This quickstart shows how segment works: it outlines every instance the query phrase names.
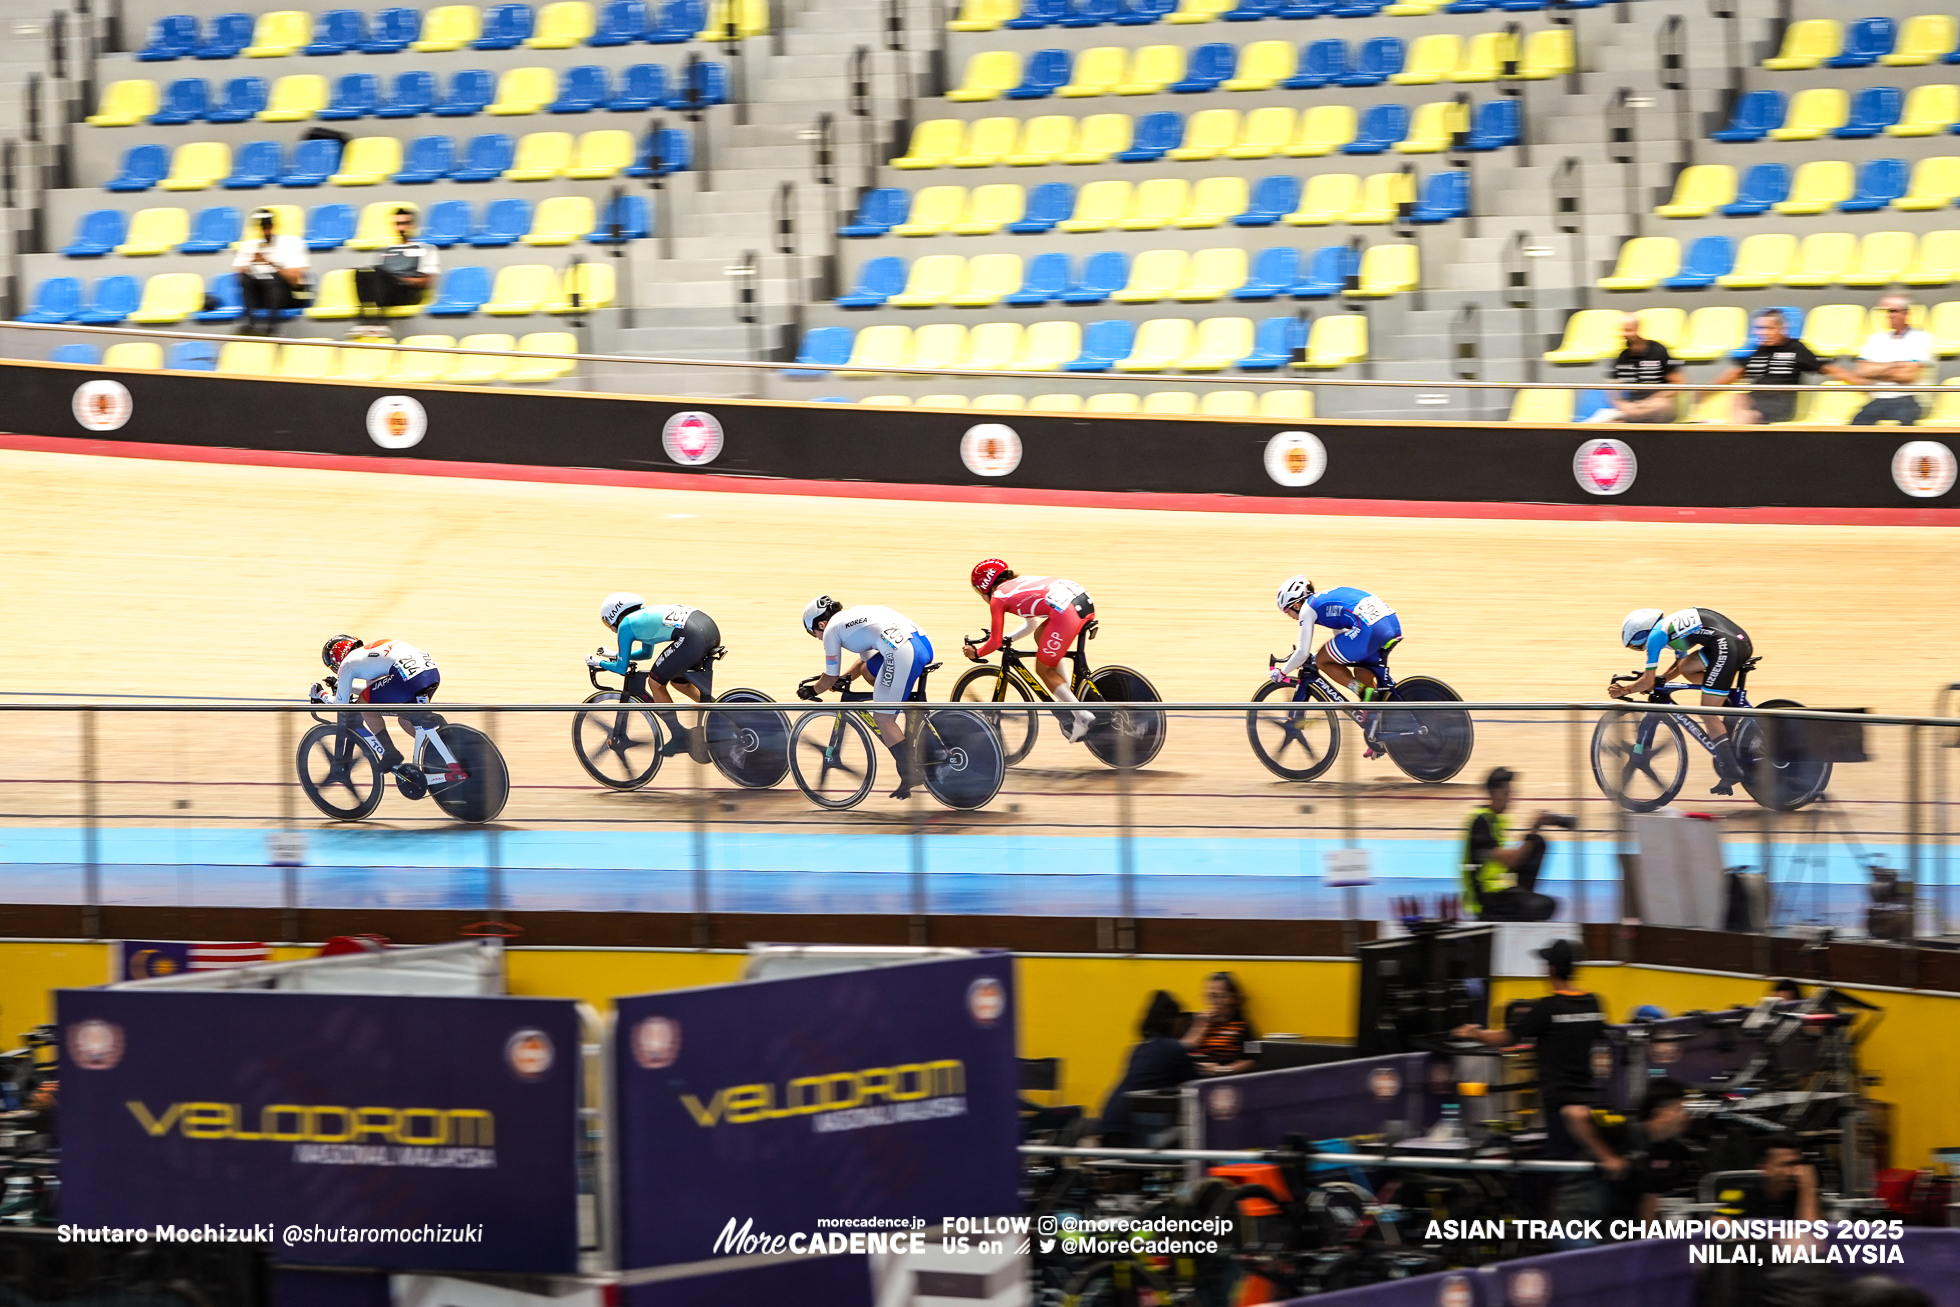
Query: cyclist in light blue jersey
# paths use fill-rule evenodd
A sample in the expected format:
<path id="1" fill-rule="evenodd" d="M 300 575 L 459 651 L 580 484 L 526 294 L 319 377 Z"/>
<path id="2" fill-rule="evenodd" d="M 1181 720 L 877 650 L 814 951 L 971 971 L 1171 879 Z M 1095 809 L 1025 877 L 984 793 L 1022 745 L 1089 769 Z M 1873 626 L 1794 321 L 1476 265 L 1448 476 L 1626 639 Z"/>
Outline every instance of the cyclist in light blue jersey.
<path id="1" fill-rule="evenodd" d="M 1299 622 L 1300 632 L 1296 648 L 1285 662 L 1271 669 L 1272 680 L 1280 681 L 1298 671 L 1311 655 L 1321 676 L 1347 688 L 1364 702 L 1371 699 L 1387 672 L 1387 655 L 1403 636 L 1396 612 L 1375 595 L 1354 587 L 1338 587 L 1320 594 L 1305 575 L 1296 575 L 1282 584 L 1277 593 L 1278 610 Z M 1315 651 L 1313 645 L 1315 626 L 1328 628 L 1335 633 Z M 1384 751 L 1372 746 L 1364 755 L 1373 758 Z"/>
<path id="2" fill-rule="evenodd" d="M 717 625 L 706 613 L 680 603 L 651 607 L 637 594 L 616 591 L 601 603 L 600 620 L 619 637 L 618 654 L 608 654 L 603 646 L 586 660 L 589 667 L 624 676 L 626 697 L 670 704 L 675 702 L 669 687 L 676 686 L 684 696 L 696 702 L 712 699 L 712 663 L 721 643 Z M 660 751 L 664 758 L 687 750 L 698 763 L 710 761 L 704 731 L 683 726 L 678 714 L 670 708 L 654 710 L 669 727 L 670 738 Z M 628 671 L 631 660 L 653 658 L 647 672 Z M 668 646 L 655 654 L 655 647 L 663 643 Z"/>

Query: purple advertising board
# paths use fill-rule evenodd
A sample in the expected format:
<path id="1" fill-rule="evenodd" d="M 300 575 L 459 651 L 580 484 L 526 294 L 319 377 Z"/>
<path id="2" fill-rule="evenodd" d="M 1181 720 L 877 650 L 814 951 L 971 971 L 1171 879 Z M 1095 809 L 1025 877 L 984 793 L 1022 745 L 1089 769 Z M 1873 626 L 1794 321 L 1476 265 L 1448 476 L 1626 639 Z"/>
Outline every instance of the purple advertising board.
<path id="1" fill-rule="evenodd" d="M 63 990 L 56 995 L 63 1064 L 60 1222 L 88 1227 L 269 1232 L 277 1260 L 292 1264 L 547 1272 L 577 1270 L 577 1132 L 581 1040 L 574 1002 L 531 998 L 358 996 L 260 992 Z"/>
<path id="2" fill-rule="evenodd" d="M 1441 1273 L 1289 1301 L 1284 1307 L 1465 1307 L 1692 1307 L 1695 1300 L 1695 1278 L 1683 1240 L 1648 1240 L 1527 1258 L 1473 1270 Z"/>
<path id="3" fill-rule="evenodd" d="M 1012 958 L 1003 952 L 670 992 L 618 1000 L 612 1067 L 621 1266 L 630 1269 L 703 1262 L 731 1253 L 770 1253 L 773 1239 L 820 1232 L 819 1221 L 918 1220 L 929 1226 L 948 1216 L 1018 1214 L 1019 1138 Z M 751 1241 L 731 1244 L 723 1235 L 744 1229 Z"/>
<path id="4" fill-rule="evenodd" d="M 1433 1123 L 1439 1109 L 1429 1081 L 1432 1067 L 1448 1074 L 1448 1061 L 1423 1053 L 1408 1053 L 1236 1076 L 1197 1086 L 1203 1141 L 1195 1145 L 1213 1150 L 1277 1146 L 1290 1134 L 1301 1134 L 1312 1140 L 1383 1133 L 1387 1122 L 1400 1119 L 1419 1131 Z"/>

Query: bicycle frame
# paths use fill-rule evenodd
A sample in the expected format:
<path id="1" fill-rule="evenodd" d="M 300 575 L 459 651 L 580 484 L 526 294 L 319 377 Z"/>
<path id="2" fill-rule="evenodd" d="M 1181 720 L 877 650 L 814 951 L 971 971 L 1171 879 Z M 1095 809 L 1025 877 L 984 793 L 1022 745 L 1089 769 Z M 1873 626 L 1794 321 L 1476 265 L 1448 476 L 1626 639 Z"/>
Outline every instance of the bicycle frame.
<path id="1" fill-rule="evenodd" d="M 1378 700 L 1356 701 L 1320 671 L 1316 660 L 1310 659 L 1301 670 L 1312 674 L 1286 678 L 1296 687 L 1291 702 L 1301 703 L 1312 702 L 1307 696 L 1309 686 L 1319 689 L 1353 721 L 1370 744 L 1374 743 L 1374 728 L 1380 719 L 1373 705 L 1387 698 L 1397 683 L 1384 662 L 1369 668 L 1376 674 Z M 1269 666 L 1276 665 L 1279 660 L 1269 657 Z"/>
<path id="2" fill-rule="evenodd" d="M 1717 745 L 1690 710 L 1674 715 L 1678 723 L 1711 755 L 1716 752 Z M 1686 691 L 1701 692 L 1701 685 L 1693 682 L 1671 682 L 1658 685 L 1648 694 L 1647 702 L 1674 705 L 1673 694 Z M 1737 686 L 1729 692 L 1719 707 L 1750 708 L 1746 692 L 1747 671 L 1739 677 Z M 1661 715 L 1653 714 L 1650 720 L 1640 722 L 1635 738 L 1642 749 L 1651 745 L 1654 734 L 1659 728 Z"/>
<path id="3" fill-rule="evenodd" d="M 1054 698 L 1038 675 L 1028 669 L 1026 664 L 1036 656 L 1027 651 L 1016 649 L 1010 642 L 1004 641 L 998 650 L 1002 656 L 1001 665 L 1004 675 L 997 687 L 994 702 L 1005 702 L 1006 676 L 1011 676 L 1041 702 L 1055 702 Z M 1090 684 L 1090 672 L 1086 655 L 1086 632 L 1063 657 L 1071 664 L 1069 683 L 1079 700 L 1088 697 L 1084 691 Z"/>

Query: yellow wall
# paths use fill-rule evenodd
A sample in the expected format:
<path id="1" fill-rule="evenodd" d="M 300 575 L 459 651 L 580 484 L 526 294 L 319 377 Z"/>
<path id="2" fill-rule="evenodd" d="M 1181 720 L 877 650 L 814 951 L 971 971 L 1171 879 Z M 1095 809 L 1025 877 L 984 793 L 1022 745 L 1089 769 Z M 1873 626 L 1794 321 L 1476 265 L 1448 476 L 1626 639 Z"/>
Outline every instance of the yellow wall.
<path id="1" fill-rule="evenodd" d="M 51 992 L 56 989 L 102 985 L 109 980 L 109 944 L 77 942 L 44 943 L 0 940 L 0 1047 L 19 1048 L 22 1034 L 33 1027 L 53 1020 Z"/>

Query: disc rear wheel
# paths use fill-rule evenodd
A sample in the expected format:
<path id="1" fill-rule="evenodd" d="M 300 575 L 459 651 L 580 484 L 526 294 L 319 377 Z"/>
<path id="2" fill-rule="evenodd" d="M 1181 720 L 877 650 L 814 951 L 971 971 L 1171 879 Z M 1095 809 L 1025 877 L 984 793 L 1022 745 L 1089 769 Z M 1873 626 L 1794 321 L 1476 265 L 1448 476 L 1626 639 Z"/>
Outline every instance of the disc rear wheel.
<path id="1" fill-rule="evenodd" d="M 1005 761 L 999 738 L 981 714 L 967 710 L 943 710 L 930 713 L 926 722 L 924 778 L 933 795 L 950 808 L 968 810 L 982 808 L 997 795 L 1004 779 Z"/>
<path id="2" fill-rule="evenodd" d="M 717 768 L 730 780 L 743 788 L 766 789 L 778 784 L 789 772 L 789 720 L 785 713 L 773 711 L 710 712 L 706 714 L 709 750 Z M 718 696 L 716 703 L 765 703 L 774 701 L 758 690 L 737 688 Z"/>
<path id="3" fill-rule="evenodd" d="M 1474 726 L 1468 712 L 1441 710 L 1403 713 L 1384 709 L 1375 736 L 1396 764 L 1413 779 L 1436 784 L 1452 779 L 1470 759 L 1474 745 Z M 1462 697 L 1439 679 L 1414 675 L 1395 684 L 1392 699 L 1407 702 L 1459 702 Z"/>
<path id="4" fill-rule="evenodd" d="M 501 813 L 509 797 L 509 775 L 501 754 L 490 737 L 473 728 L 451 723 L 440 728 L 440 738 L 464 774 L 461 779 L 447 782 L 430 780 L 430 796 L 443 811 L 459 821 L 476 824 L 492 821 Z M 414 761 L 418 769 L 433 770 L 446 765 L 433 745 L 425 743 Z"/>
<path id="5" fill-rule="evenodd" d="M 1137 769 L 1148 765 L 1162 748 L 1168 719 L 1163 711 L 1144 709 L 1097 710 L 1085 742 L 1091 753 L 1108 766 Z M 1129 668 L 1111 665 L 1098 669 L 1088 678 L 1082 698 L 1086 707 L 1093 707 L 1094 701 L 1119 702 L 1159 702 L 1162 698 L 1141 674 Z"/>

